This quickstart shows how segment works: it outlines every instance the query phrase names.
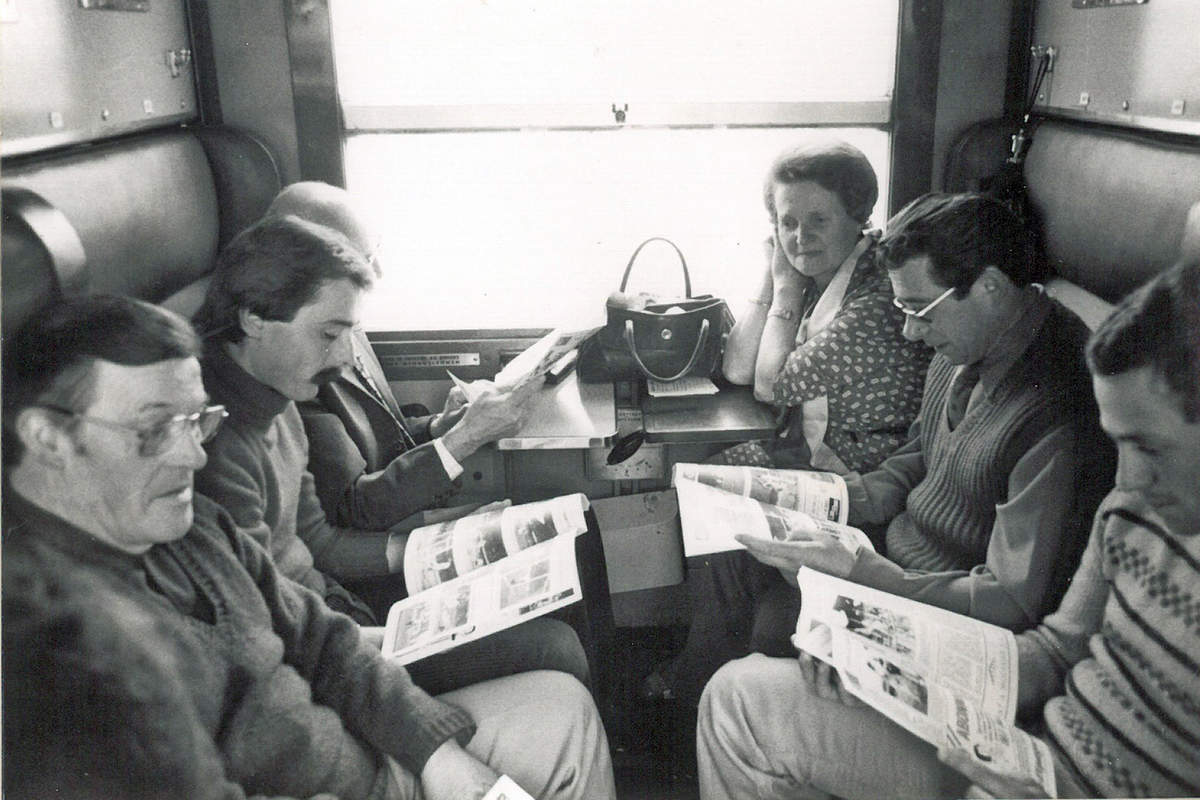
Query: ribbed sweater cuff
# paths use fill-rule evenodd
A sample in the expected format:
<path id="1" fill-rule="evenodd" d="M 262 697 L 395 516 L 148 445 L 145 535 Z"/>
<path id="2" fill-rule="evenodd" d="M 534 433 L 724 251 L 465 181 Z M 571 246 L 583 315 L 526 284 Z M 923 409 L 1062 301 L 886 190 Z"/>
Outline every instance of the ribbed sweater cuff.
<path id="1" fill-rule="evenodd" d="M 466 711 L 433 698 L 428 698 L 430 708 L 413 715 L 419 721 L 404 737 L 401 751 L 395 754 L 397 761 L 415 776 L 419 776 L 430 756 L 446 741 L 453 738 L 463 747 L 474 736 L 476 729 L 475 723 Z"/>

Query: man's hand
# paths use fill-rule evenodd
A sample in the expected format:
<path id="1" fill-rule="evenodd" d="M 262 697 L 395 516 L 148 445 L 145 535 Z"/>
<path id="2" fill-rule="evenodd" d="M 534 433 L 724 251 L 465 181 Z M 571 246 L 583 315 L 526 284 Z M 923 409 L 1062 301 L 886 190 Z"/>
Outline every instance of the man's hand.
<path id="1" fill-rule="evenodd" d="M 468 404 L 461 418 L 451 429 L 442 436 L 442 441 L 455 459 L 461 462 L 485 444 L 518 432 L 524 424 L 529 412 L 529 400 L 544 382 L 544 377 L 521 384 L 509 390 L 501 390 L 490 387 Z"/>
<path id="2" fill-rule="evenodd" d="M 806 566 L 842 579 L 849 575 L 855 563 L 856 555 L 847 550 L 836 538 L 822 531 L 815 530 L 801 535 L 805 538 L 790 541 L 769 540 L 742 534 L 735 535 L 735 539 L 744 546 L 751 555 L 765 565 L 777 567 L 792 586 L 796 585 L 795 573 L 802 567 Z"/>
<path id="3" fill-rule="evenodd" d="M 1046 790 L 1035 781 L 1023 776 L 995 771 L 972 758 L 970 752 L 965 748 L 955 748 L 939 747 L 938 758 L 944 763 L 962 774 L 974 784 L 973 789 L 981 790 L 984 794 L 977 792 L 968 792 L 968 797 L 1017 798 L 1042 798 L 1046 796 Z"/>
<path id="4" fill-rule="evenodd" d="M 828 700 L 839 702 L 849 707 L 857 707 L 863 705 L 862 701 L 850 694 L 843 686 L 836 670 L 825 662 L 803 651 L 798 654 L 798 661 L 803 679 L 818 696 Z"/>
<path id="5" fill-rule="evenodd" d="M 480 800 L 500 777 L 495 771 L 472 756 L 451 739 L 443 743 L 429 758 L 420 774 L 421 786 L 426 800 Z"/>

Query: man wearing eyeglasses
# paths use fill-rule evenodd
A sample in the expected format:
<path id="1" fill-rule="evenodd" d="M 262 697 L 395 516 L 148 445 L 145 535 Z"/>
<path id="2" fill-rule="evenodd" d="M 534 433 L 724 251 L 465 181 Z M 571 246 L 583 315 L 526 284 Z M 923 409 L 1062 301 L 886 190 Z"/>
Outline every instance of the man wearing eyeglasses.
<path id="1" fill-rule="evenodd" d="M 1082 320 L 1048 297 L 1037 282 L 1038 265 L 1021 222 L 1000 203 L 979 195 L 933 195 L 916 199 L 893 218 L 878 250 L 889 269 L 896 305 L 905 313 L 904 335 L 934 348 L 921 409 L 908 441 L 871 473 L 847 475 L 851 524 L 886 529 L 878 551 L 853 554 L 824 537 L 804 542 L 765 542 L 747 537 L 742 541 L 754 557 L 791 575 L 802 565 L 1017 630 L 1031 626 L 1056 605 L 1082 549 L 1091 516 L 1111 484 L 1116 457 L 1100 429 L 1083 353 L 1088 331 Z"/>
<path id="2" fill-rule="evenodd" d="M 406 669 L 385 659 L 347 616 L 327 610 L 323 598 L 283 576 L 269 555 L 211 500 L 193 492 L 193 474 L 207 463 L 202 441 L 216 432 L 225 411 L 209 404 L 198 360 L 200 345 L 184 319 L 162 309 L 120 296 L 65 301 L 35 317 L 6 345 L 4 377 L 4 796 L 233 798 L 252 795 L 356 798 L 480 798 L 504 771 L 537 797 L 613 797 L 611 767 L 602 727 L 587 690 L 570 676 L 542 671 L 498 679 L 433 698 L 414 685 Z"/>

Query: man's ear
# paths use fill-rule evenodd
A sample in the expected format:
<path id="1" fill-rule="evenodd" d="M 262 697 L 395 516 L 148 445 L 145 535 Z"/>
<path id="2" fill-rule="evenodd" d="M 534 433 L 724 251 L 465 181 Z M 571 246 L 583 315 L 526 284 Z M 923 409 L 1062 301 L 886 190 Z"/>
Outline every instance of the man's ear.
<path id="1" fill-rule="evenodd" d="M 1006 274 L 997 267 L 988 265 L 980 274 L 974 285 L 982 292 L 990 294 L 999 290 L 1012 287 L 1012 281 Z"/>
<path id="2" fill-rule="evenodd" d="M 255 313 L 245 309 L 239 309 L 238 314 L 239 326 L 247 338 L 254 339 L 261 338 L 265 324 L 265 320 Z"/>
<path id="3" fill-rule="evenodd" d="M 73 451 L 75 446 L 69 433 L 63 426 L 63 415 L 58 412 L 38 407 L 28 407 L 18 412 L 14 424 L 14 429 L 25 450 L 24 459 L 32 459 L 54 468 L 61 468 L 65 462 L 65 455 Z"/>

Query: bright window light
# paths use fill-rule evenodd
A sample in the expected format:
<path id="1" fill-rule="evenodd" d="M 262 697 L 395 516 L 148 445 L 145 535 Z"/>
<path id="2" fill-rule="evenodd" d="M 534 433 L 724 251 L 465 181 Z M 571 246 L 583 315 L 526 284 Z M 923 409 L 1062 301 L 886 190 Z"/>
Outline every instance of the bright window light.
<path id="1" fill-rule="evenodd" d="M 771 230 L 762 201 L 762 180 L 773 157 L 784 148 L 817 139 L 840 138 L 861 147 L 877 170 L 882 190 L 874 222 L 886 207 L 890 102 L 898 11 L 896 0 L 814 0 L 691 5 L 589 0 L 545 4 L 521 0 L 336 0 L 332 6 L 339 89 L 347 122 L 345 158 L 347 187 L 371 209 L 380 232 L 384 278 L 368 298 L 363 319 L 370 330 L 528 328 L 602 320 L 604 298 L 616 288 L 634 246 L 651 235 L 671 238 L 686 256 L 695 292 L 724 296 L 735 306 L 753 292 L 764 266 L 762 243 Z M 683 288 L 674 252 L 657 246 L 642 252 L 629 290 L 676 294 Z M 629 104 L 629 125 L 615 125 L 610 106 Z"/>

